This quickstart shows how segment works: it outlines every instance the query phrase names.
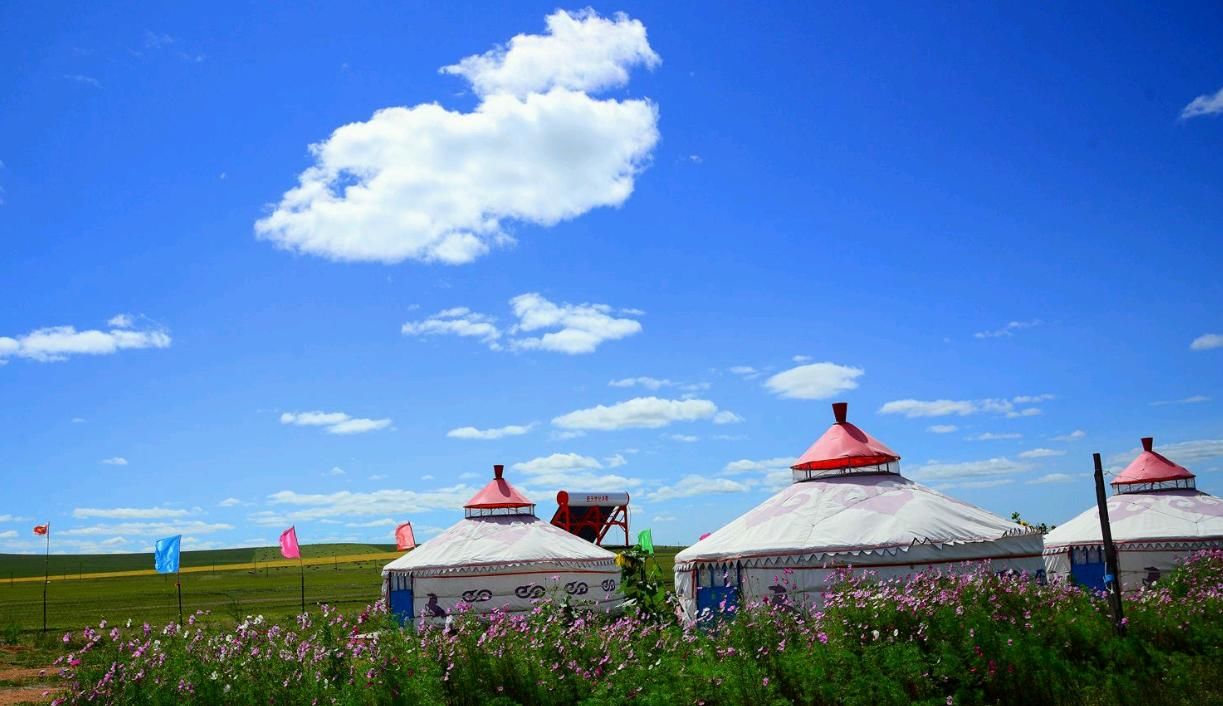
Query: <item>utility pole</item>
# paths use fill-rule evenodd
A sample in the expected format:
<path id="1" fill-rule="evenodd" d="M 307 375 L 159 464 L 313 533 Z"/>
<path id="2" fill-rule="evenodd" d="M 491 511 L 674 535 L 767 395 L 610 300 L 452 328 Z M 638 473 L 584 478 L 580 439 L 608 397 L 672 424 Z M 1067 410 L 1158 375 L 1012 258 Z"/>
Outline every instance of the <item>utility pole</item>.
<path id="1" fill-rule="evenodd" d="M 1123 613 L 1117 556 L 1111 533 L 1101 455 L 1095 452 L 1093 456 L 1097 503 L 1101 527 L 1106 569 L 1105 584 L 1117 634 L 1124 637 L 1126 631 Z"/>

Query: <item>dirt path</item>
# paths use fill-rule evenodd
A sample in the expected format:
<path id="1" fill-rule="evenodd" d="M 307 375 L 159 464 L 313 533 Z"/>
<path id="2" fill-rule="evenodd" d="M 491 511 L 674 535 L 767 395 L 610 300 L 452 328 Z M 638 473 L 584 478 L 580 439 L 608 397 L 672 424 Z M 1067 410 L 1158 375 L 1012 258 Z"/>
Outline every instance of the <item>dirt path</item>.
<path id="1" fill-rule="evenodd" d="M 58 669 L 52 666 L 40 667 L 20 666 L 21 657 L 28 658 L 35 654 L 26 649 L 18 647 L 6 647 L 0 651 L 0 706 L 12 706 L 18 704 L 44 704 L 50 702 L 61 688 L 57 683 Z"/>

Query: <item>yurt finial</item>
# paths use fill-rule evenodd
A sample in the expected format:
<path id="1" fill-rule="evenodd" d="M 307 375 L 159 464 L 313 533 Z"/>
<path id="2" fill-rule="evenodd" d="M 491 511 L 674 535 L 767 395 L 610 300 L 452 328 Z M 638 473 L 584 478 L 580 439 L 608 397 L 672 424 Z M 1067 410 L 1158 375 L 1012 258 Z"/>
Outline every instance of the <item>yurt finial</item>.
<path id="1" fill-rule="evenodd" d="M 1120 493 L 1142 493 L 1163 490 L 1195 489 L 1195 477 L 1193 473 L 1153 450 L 1153 437 L 1141 437 L 1143 451 L 1134 460 L 1111 481 L 1114 491 Z"/>
<path id="2" fill-rule="evenodd" d="M 1141 440 L 1142 446 L 1144 451 L 1149 452 L 1153 451 L 1153 437 L 1142 437 Z"/>
<path id="3" fill-rule="evenodd" d="M 835 422 L 791 467 L 793 481 L 800 482 L 832 475 L 885 473 L 899 474 L 899 455 L 858 427 L 847 421 L 848 402 L 837 402 L 832 404 Z"/>
<path id="4" fill-rule="evenodd" d="M 503 478 L 504 466 L 501 464 L 495 464 L 493 467 L 495 480 L 502 480 Z"/>
<path id="5" fill-rule="evenodd" d="M 834 402 L 832 406 L 836 423 L 841 424 L 845 423 L 847 419 L 847 402 Z"/>

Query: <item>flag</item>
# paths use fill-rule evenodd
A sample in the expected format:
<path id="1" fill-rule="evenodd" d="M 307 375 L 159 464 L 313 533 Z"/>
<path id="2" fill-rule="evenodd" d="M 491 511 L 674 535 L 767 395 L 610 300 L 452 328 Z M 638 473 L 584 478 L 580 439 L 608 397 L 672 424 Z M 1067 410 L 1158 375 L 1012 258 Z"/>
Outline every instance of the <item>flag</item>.
<path id="1" fill-rule="evenodd" d="M 650 555 L 654 555 L 654 547 L 652 539 L 652 529 L 647 529 L 640 532 L 637 539 L 637 543 L 641 548 L 642 550 Z"/>
<path id="2" fill-rule="evenodd" d="M 701 534 L 697 541 L 701 541 L 710 536 L 713 533 L 708 532 Z"/>
<path id="3" fill-rule="evenodd" d="M 159 573 L 178 573 L 180 566 L 181 535 L 169 537 L 155 541 L 155 570 Z"/>
<path id="4" fill-rule="evenodd" d="M 414 548 L 416 544 L 412 527 L 410 522 L 406 522 L 396 527 L 395 534 L 397 549 L 401 551 Z"/>
<path id="5" fill-rule="evenodd" d="M 295 531 L 295 527 L 292 526 L 280 534 L 280 548 L 283 557 L 290 559 L 297 558 L 301 558 L 299 545 Z"/>
<path id="6" fill-rule="evenodd" d="M 49 523 L 46 524 L 34 526 L 33 530 L 34 534 L 42 536 L 49 534 Z"/>

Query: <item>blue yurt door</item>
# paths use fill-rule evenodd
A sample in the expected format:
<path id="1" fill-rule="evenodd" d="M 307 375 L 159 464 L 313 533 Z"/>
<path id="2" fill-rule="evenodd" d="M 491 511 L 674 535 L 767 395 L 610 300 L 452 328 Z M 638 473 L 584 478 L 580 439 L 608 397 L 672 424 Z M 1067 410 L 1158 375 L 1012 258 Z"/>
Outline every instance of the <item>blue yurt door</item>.
<path id="1" fill-rule="evenodd" d="M 1071 550 L 1071 578 L 1077 583 L 1089 589 L 1096 591 L 1106 590 L 1104 578 L 1106 571 L 1102 547 L 1076 547 Z"/>
<path id="2" fill-rule="evenodd" d="M 406 576 L 397 576 L 393 575 L 388 577 L 388 608 L 390 613 L 398 619 L 401 625 L 410 622 L 414 616 L 414 597 L 412 587 L 411 578 Z"/>
<path id="3" fill-rule="evenodd" d="M 738 609 L 740 596 L 740 572 L 738 566 L 716 566 L 710 565 L 698 567 L 696 578 L 696 600 L 699 620 L 714 620 L 732 615 Z"/>

